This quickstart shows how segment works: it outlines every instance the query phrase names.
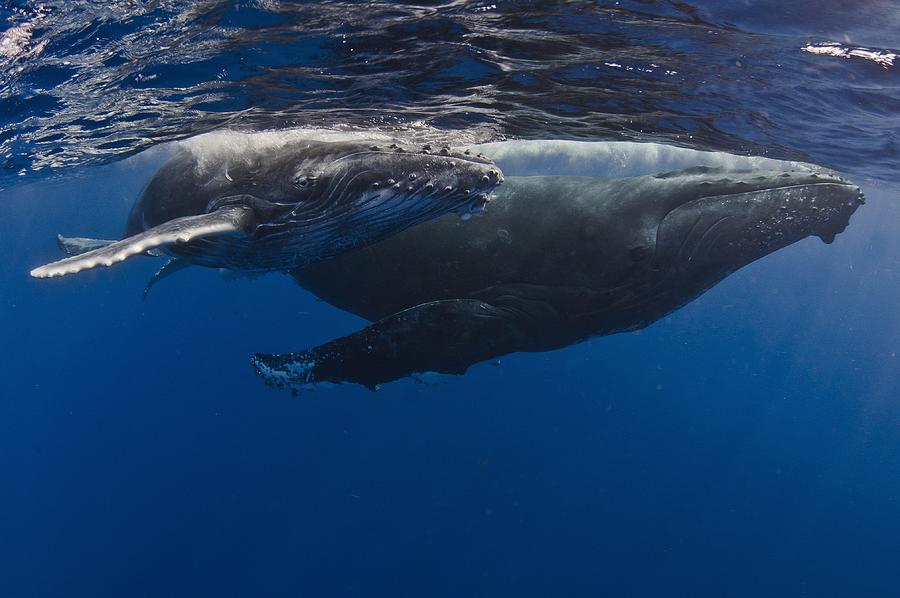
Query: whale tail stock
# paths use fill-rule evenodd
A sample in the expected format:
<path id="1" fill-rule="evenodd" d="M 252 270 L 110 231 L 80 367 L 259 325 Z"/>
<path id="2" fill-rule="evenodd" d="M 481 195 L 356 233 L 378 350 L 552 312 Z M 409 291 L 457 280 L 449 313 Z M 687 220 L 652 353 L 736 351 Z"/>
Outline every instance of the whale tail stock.
<path id="1" fill-rule="evenodd" d="M 38 278 L 45 278 L 68 275 L 101 266 L 110 266 L 136 255 L 154 252 L 163 246 L 175 243 L 185 243 L 199 237 L 206 237 L 237 232 L 248 232 L 255 222 L 253 211 L 245 207 L 230 207 L 217 210 L 211 213 L 174 219 L 140 233 L 119 241 L 111 241 L 81 238 L 58 237 L 58 244 L 70 257 L 36 268 L 30 272 L 31 276 Z"/>

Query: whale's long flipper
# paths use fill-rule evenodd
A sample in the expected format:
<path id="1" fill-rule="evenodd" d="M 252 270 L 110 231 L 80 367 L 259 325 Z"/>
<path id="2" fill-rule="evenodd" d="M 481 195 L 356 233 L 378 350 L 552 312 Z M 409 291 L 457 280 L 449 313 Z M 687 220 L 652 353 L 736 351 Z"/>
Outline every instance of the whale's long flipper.
<path id="1" fill-rule="evenodd" d="M 349 382 L 361 384 L 370 388 L 410 375 L 429 371 L 450 374 L 463 374 L 470 365 L 512 352 L 534 350 L 527 339 L 533 335 L 532 325 L 544 325 L 521 310 L 470 299 L 455 299 L 425 303 L 387 317 L 357 332 L 305 351 L 279 355 L 255 354 L 250 362 L 269 385 L 281 388 L 313 385 L 324 382 L 336 383 Z"/>
<path id="2" fill-rule="evenodd" d="M 62 235 L 57 235 L 57 245 L 63 252 L 70 256 L 80 255 L 99 248 L 106 247 L 117 242 L 116 240 L 96 239 L 92 238 L 74 237 L 65 237 Z M 150 249 L 145 252 L 146 256 L 159 257 L 163 254 L 157 249 Z"/>
<path id="3" fill-rule="evenodd" d="M 162 246 L 174 243 L 184 243 L 197 238 L 237 232 L 249 232 L 255 224 L 254 214 L 251 208 L 237 206 L 220 209 L 208 214 L 178 218 L 165 223 L 128 238 L 95 248 L 85 252 L 32 270 L 31 275 L 38 278 L 43 278 L 68 275 L 99 266 L 110 266 L 135 255 L 146 253 Z"/>
<path id="4" fill-rule="evenodd" d="M 57 243 L 62 251 L 71 256 L 81 255 L 90 251 L 106 247 L 117 242 L 113 240 L 73 237 L 65 237 L 57 234 Z M 188 261 L 176 258 L 170 258 L 148 281 L 142 293 L 142 300 L 145 300 L 152 287 L 162 279 L 191 265 Z M 151 249 L 143 253 L 155 257 L 159 257 L 163 254 L 155 249 Z"/>

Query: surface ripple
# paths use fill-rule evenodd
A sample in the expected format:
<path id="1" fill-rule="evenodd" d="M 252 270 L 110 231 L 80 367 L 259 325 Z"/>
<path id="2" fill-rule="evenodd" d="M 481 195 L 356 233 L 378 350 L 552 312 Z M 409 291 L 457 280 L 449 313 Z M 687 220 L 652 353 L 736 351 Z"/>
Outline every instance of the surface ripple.
<path id="1" fill-rule="evenodd" d="M 900 27 L 900 17 L 888 1 L 860 4 L 849 17 L 836 0 L 814 3 L 804 0 L 776 10 L 777 3 L 699 2 L 427 2 L 414 4 L 341 2 L 291 3 L 268 0 L 229 2 L 50 1 L 5 3 L 0 16 L 6 22 L 0 37 L 0 186 L 78 166 L 108 162 L 157 144 L 224 127 L 243 129 L 306 127 L 381 131 L 427 142 L 453 129 L 461 143 L 513 138 L 663 141 L 685 146 L 816 162 L 855 174 L 893 182 L 900 167 L 900 78 L 890 33 Z"/>

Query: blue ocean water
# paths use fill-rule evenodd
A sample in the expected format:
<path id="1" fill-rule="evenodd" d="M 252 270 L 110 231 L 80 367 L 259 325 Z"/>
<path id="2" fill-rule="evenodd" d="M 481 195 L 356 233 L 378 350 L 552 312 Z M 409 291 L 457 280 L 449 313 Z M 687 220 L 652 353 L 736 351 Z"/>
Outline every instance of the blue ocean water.
<path id="1" fill-rule="evenodd" d="M 897 170 L 900 86 L 892 46 L 900 11 L 894 3 L 636 2 L 597 3 L 155 3 L 6 3 L 0 95 L 3 207 L 0 229 L 0 332 L 0 597 L 202 596 L 891 596 L 900 582 L 894 558 L 900 549 L 900 367 L 900 254 Z M 117 238 L 132 202 L 165 155 L 164 143 L 210 130 L 313 127 L 430 139 L 451 136 L 465 143 L 514 139 L 633 140 L 813 162 L 839 170 L 864 188 L 867 200 L 831 246 L 811 237 L 743 268 L 696 300 L 643 331 L 593 339 L 555 352 L 511 355 L 433 384 L 402 380 L 374 392 L 350 384 L 292 395 L 266 388 L 247 363 L 250 353 L 296 351 L 356 330 L 366 322 L 329 306 L 280 275 L 234 280 L 200 267 L 172 276 L 141 301 L 141 289 L 159 264 L 146 258 L 52 282 L 28 278 L 30 268 L 56 257 L 56 233 Z"/>

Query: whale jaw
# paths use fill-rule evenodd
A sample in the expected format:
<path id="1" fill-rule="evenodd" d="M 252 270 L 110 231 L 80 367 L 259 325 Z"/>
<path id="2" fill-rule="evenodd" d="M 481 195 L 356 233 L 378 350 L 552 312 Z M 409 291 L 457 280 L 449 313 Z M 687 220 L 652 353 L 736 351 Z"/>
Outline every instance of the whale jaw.
<path id="1" fill-rule="evenodd" d="M 743 192 L 705 195 L 677 207 L 665 215 L 657 228 L 656 261 L 683 268 L 703 268 L 704 264 L 727 263 L 732 266 L 731 271 L 809 236 L 816 236 L 826 243 L 831 243 L 846 227 L 852 214 L 865 200 L 858 187 L 838 177 L 818 174 L 804 174 L 797 176 L 772 178 L 770 185 L 762 183 L 759 188 Z"/>

